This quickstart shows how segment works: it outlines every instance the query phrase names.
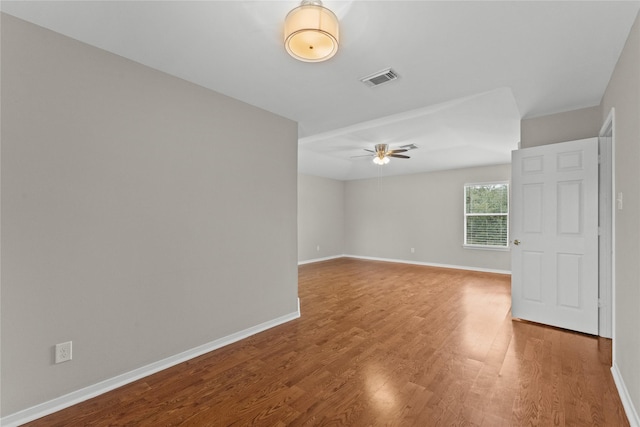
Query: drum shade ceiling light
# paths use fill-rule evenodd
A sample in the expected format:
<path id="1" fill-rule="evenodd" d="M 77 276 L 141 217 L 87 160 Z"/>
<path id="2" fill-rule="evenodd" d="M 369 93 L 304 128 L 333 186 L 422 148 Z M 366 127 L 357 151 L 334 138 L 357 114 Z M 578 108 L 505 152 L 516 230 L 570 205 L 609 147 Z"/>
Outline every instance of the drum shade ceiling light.
<path id="1" fill-rule="evenodd" d="M 338 49 L 339 41 L 339 23 L 335 14 L 323 6 L 321 0 L 303 0 L 300 5 L 289 12 L 285 20 L 284 30 L 285 46 L 288 53 L 296 59 L 306 62 L 319 62 L 327 60 L 334 56 Z"/>

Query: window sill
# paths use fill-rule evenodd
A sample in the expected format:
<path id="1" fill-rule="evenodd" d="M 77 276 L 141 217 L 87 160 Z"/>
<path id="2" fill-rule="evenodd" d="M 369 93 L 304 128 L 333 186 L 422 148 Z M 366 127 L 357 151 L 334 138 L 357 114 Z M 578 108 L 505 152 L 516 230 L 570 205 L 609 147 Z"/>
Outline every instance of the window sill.
<path id="1" fill-rule="evenodd" d="M 491 251 L 510 251 L 510 247 L 505 247 L 487 246 L 473 245 L 469 245 L 463 244 L 463 248 L 466 249 L 486 250 Z"/>

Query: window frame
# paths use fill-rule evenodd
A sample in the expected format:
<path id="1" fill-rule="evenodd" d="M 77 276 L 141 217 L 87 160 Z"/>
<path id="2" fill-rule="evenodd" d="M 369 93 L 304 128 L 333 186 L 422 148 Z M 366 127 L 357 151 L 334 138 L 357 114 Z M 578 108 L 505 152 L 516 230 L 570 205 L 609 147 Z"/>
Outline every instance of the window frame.
<path id="1" fill-rule="evenodd" d="M 491 181 L 489 182 L 479 182 L 465 183 L 463 187 L 463 247 L 470 249 L 490 250 L 501 251 L 506 251 L 510 250 L 510 204 L 511 200 L 510 189 L 510 181 Z M 467 218 L 470 216 L 506 216 L 506 245 L 493 245 L 475 244 L 467 243 Z M 502 185 L 506 186 L 507 192 L 507 213 L 467 213 L 467 189 L 470 187 L 491 186 L 493 185 Z"/>

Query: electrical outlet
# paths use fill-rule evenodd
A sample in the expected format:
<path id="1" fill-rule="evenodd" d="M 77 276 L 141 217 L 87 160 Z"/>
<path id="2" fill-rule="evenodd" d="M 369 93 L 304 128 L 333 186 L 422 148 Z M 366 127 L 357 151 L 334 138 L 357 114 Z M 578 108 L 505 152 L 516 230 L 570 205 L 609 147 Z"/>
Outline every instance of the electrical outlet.
<path id="1" fill-rule="evenodd" d="M 55 347 L 55 364 L 60 363 L 72 360 L 72 341 L 58 344 Z"/>
<path id="2" fill-rule="evenodd" d="M 410 252 L 413 253 L 415 253 L 415 248 L 410 248 Z"/>
<path id="3" fill-rule="evenodd" d="M 320 245 L 317 245 L 316 249 L 319 253 L 320 249 Z"/>

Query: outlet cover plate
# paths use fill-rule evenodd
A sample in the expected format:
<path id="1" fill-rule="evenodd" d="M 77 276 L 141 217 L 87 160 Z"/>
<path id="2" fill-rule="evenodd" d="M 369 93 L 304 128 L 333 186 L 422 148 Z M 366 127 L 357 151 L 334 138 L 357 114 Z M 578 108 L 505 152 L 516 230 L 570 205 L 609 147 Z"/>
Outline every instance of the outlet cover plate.
<path id="1" fill-rule="evenodd" d="M 72 360 L 72 341 L 67 342 L 58 344 L 55 347 L 55 364 L 60 363 Z"/>

